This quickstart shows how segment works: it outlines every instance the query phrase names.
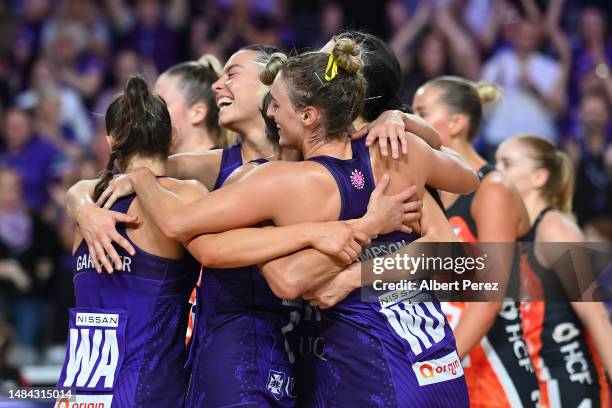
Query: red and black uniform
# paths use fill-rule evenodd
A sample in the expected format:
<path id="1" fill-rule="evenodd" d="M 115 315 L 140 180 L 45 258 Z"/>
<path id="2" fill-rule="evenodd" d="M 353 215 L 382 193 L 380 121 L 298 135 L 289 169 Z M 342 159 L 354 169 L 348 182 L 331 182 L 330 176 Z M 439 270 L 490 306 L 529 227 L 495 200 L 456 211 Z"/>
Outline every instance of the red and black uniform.
<path id="1" fill-rule="evenodd" d="M 552 209 L 546 208 L 537 217 L 528 235 L 523 238 L 521 261 L 521 285 L 526 294 L 535 299 L 541 299 L 545 301 L 521 302 L 522 327 L 540 384 L 542 402 L 551 407 L 610 407 L 609 384 L 599 357 L 594 348 L 588 333 L 568 301 L 561 282 L 553 269 L 542 266 L 537 260 L 533 244 L 536 240 L 537 230 L 545 214 Z"/>
<path id="2" fill-rule="evenodd" d="M 539 396 L 538 384 L 524 338 L 521 325 L 518 301 L 508 299 L 504 304 L 492 327 L 487 334 L 463 361 L 464 370 L 468 386 L 471 407 L 493 407 L 497 408 L 512 407 L 532 407 L 538 404 Z M 476 192 L 459 197 L 455 203 L 446 210 L 450 226 L 462 242 L 479 242 L 476 223 L 471 214 L 472 205 Z M 444 302 L 442 307 L 449 320 L 452 327 L 456 326 L 466 305 L 464 302 Z M 492 165 L 486 164 L 477 172 L 481 181 L 490 173 L 495 170 Z M 518 256 L 513 267 L 511 279 L 518 280 Z"/>

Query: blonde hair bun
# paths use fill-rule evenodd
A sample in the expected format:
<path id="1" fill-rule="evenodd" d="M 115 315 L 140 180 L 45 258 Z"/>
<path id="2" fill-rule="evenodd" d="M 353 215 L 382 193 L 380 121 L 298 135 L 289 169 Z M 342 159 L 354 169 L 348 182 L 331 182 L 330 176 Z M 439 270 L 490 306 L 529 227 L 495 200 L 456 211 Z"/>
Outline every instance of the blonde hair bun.
<path id="1" fill-rule="evenodd" d="M 361 48 L 355 41 L 349 38 L 341 38 L 336 41 L 332 51 L 332 54 L 337 63 L 339 68 L 350 74 L 356 74 L 364 66 L 364 62 L 361 56 Z"/>
<path id="2" fill-rule="evenodd" d="M 270 86 L 274 81 L 278 73 L 287 61 L 288 57 L 284 53 L 276 52 L 271 55 L 265 67 L 260 74 L 260 79 L 263 84 Z"/>
<path id="3" fill-rule="evenodd" d="M 478 94 L 482 104 L 485 105 L 497 101 L 502 95 L 502 89 L 498 85 L 490 83 L 484 82 L 474 83 L 474 86 Z"/>

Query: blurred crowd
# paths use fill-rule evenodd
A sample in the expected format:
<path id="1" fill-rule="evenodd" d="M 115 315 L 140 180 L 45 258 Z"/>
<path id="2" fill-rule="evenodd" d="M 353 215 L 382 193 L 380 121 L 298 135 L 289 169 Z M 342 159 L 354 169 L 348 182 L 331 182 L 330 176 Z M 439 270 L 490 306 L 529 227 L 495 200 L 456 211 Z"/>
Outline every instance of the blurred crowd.
<path id="1" fill-rule="evenodd" d="M 490 157 L 499 143 L 516 133 L 529 132 L 544 136 L 570 152 L 578 176 L 574 202 L 575 216 L 591 241 L 610 241 L 612 236 L 612 124 L 610 119 L 612 95 L 612 38 L 609 25 L 612 5 L 609 1 L 547 0 L 389 0 L 385 1 L 197 0 L 5 0 L 0 2 L 0 380 L 7 369 L 6 356 L 10 342 L 16 343 L 12 360 L 24 364 L 63 360 L 67 310 L 73 301 L 70 255 L 74 225 L 64 213 L 65 190 L 79 179 L 93 178 L 105 166 L 108 156 L 103 119 L 106 107 L 131 74 L 140 73 L 153 83 L 159 74 L 178 62 L 196 59 L 209 52 L 223 61 L 234 51 L 249 43 L 266 43 L 290 49 L 318 48 L 345 26 L 371 32 L 387 40 L 400 61 L 404 77 L 399 97 L 408 106 L 417 87 L 439 75 L 451 74 L 501 84 L 505 97 L 488 110 L 487 120 L 476 143 L 483 155 Z"/>

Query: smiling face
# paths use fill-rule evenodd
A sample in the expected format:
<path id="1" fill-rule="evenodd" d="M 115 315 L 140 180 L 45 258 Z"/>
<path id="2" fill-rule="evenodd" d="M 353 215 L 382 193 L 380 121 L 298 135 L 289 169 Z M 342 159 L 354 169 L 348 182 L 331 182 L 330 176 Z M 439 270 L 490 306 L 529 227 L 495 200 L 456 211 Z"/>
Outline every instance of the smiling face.
<path id="1" fill-rule="evenodd" d="M 257 61 L 260 55 L 257 51 L 244 50 L 234 53 L 227 62 L 222 76 L 211 86 L 216 94 L 216 100 L 219 107 L 219 125 L 244 135 L 255 119 L 260 119 L 260 109 L 266 88 L 259 79 L 260 67 Z"/>
<path id="2" fill-rule="evenodd" d="M 302 114 L 297 111 L 290 99 L 288 91 L 287 83 L 281 72 L 274 81 L 270 89 L 271 101 L 266 112 L 267 116 L 274 120 L 276 124 L 280 138 L 279 143 L 280 147 L 300 148 L 306 133 L 306 129 L 301 119 Z"/>

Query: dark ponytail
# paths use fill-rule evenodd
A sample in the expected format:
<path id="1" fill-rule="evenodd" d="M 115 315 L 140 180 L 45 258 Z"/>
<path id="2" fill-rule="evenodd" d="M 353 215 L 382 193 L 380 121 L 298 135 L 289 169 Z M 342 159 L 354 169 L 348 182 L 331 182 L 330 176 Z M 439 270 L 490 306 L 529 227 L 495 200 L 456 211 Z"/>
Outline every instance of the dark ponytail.
<path id="1" fill-rule="evenodd" d="M 132 76 L 128 80 L 123 93 L 115 97 L 108 108 L 105 117 L 106 133 L 112 138 L 109 160 L 106 169 L 100 174 L 99 179 L 94 191 L 94 202 L 98 199 L 112 179 L 115 165 L 123 172 L 132 156 L 138 155 L 145 157 L 165 159 L 168 155 L 172 137 L 172 129 L 170 116 L 165 103 L 162 98 L 155 94 L 150 92 L 146 81 L 140 76 Z"/>
<path id="2" fill-rule="evenodd" d="M 398 94 L 402 76 L 399 63 L 394 53 L 385 41 L 371 34 L 359 31 L 349 30 L 334 36 L 334 42 L 343 39 L 352 39 L 361 47 L 363 60 L 365 64 L 361 71 L 367 83 L 365 101 L 361 116 L 370 123 L 386 110 L 399 110 L 409 112 L 409 107 L 403 104 Z"/>

